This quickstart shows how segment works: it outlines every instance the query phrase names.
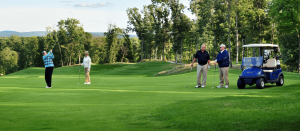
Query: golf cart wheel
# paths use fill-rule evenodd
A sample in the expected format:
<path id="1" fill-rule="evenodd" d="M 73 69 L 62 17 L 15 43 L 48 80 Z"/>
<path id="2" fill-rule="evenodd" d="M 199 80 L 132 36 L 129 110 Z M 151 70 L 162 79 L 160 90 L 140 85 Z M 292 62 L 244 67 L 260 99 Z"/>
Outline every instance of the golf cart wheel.
<path id="1" fill-rule="evenodd" d="M 264 89 L 265 85 L 265 82 L 263 78 L 259 78 L 258 80 L 257 78 L 256 85 L 258 89 Z"/>
<path id="2" fill-rule="evenodd" d="M 244 80 L 240 79 L 238 79 L 237 84 L 238 88 L 241 89 L 245 89 L 246 84 L 245 84 Z"/>
<path id="3" fill-rule="evenodd" d="M 284 82 L 284 79 L 282 75 L 281 75 L 278 82 L 276 82 L 276 85 L 279 86 L 283 86 Z"/>

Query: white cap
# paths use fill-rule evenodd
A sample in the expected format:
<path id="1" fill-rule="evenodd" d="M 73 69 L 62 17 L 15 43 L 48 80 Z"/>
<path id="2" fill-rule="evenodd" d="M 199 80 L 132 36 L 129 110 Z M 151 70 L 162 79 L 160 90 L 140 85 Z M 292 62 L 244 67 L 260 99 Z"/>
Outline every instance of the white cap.
<path id="1" fill-rule="evenodd" d="M 46 51 L 43 51 L 42 54 L 47 53 Z"/>
<path id="2" fill-rule="evenodd" d="M 87 51 L 85 51 L 85 54 L 89 54 L 89 52 Z"/>
<path id="3" fill-rule="evenodd" d="M 226 47 L 225 44 L 221 44 L 220 47 Z"/>

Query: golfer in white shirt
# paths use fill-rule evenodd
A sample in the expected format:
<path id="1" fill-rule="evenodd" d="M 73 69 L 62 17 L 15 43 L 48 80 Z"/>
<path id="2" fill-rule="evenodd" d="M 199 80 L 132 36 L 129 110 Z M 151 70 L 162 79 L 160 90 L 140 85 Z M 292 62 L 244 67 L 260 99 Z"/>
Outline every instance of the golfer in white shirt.
<path id="1" fill-rule="evenodd" d="M 86 79 L 85 77 L 85 83 L 83 84 L 91 84 L 90 77 L 89 72 L 90 74 L 91 64 L 91 60 L 89 56 L 88 57 L 89 53 L 87 50 L 85 53 L 85 58 L 84 56 L 83 63 L 80 65 L 84 65 L 85 75 Z"/>

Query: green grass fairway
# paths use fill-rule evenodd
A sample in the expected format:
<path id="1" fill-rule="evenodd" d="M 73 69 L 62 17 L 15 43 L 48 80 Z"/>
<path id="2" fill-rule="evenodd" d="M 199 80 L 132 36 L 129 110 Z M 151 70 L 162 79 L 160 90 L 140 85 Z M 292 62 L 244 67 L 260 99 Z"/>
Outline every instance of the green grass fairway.
<path id="1" fill-rule="evenodd" d="M 206 88 L 195 89 L 196 79 L 196 71 L 192 72 L 188 88 L 185 88 L 189 77 L 189 73 L 184 73 L 166 76 L 153 76 L 163 70 L 171 69 L 176 65 L 165 62 L 146 62 L 137 64 L 93 65 L 91 71 L 91 85 L 83 85 L 84 79 L 83 67 L 81 67 L 81 81 L 78 86 L 78 66 L 55 68 L 53 76 L 53 88 L 49 89 L 45 89 L 44 68 L 32 68 L 20 71 L 6 76 L 0 77 L 0 131 L 15 130 L 26 130 L 30 131 L 35 130 L 69 130 L 73 131 L 78 130 L 118 130 L 122 131 L 126 130 L 130 131 L 135 130 L 210 130 L 268 130 L 272 131 L 277 130 L 300 130 L 300 75 L 291 73 L 284 72 L 285 78 L 285 82 L 284 86 L 279 87 L 274 84 L 267 84 L 265 89 L 256 89 L 255 85 L 242 90 L 237 88 L 236 83 L 241 71 L 237 70 L 229 70 L 230 85 L 229 89 L 212 89 L 214 78 L 214 69 L 209 69 L 207 84 Z M 218 83 L 218 72 L 216 72 L 216 80 L 215 87 Z"/>

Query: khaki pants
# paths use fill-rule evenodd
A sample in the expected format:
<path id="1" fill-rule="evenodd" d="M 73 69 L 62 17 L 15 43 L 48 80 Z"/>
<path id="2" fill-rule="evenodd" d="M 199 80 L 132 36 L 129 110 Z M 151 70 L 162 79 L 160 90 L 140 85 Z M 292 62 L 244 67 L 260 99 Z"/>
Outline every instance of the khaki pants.
<path id="1" fill-rule="evenodd" d="M 90 74 L 89 76 L 90 71 L 88 71 L 88 68 L 85 68 L 85 82 L 88 83 L 88 82 L 91 83 L 90 78 Z"/>
<path id="2" fill-rule="evenodd" d="M 197 85 L 200 86 L 201 86 L 201 75 L 203 72 L 203 76 L 202 85 L 205 86 L 206 85 L 207 73 L 207 71 L 208 65 L 206 64 L 202 66 L 198 64 L 197 69 Z"/>
<path id="3" fill-rule="evenodd" d="M 228 75 L 228 73 L 229 67 L 223 67 L 219 68 L 219 73 L 220 85 L 223 86 L 224 84 L 224 77 L 225 79 L 225 83 L 228 87 L 229 86 Z"/>

